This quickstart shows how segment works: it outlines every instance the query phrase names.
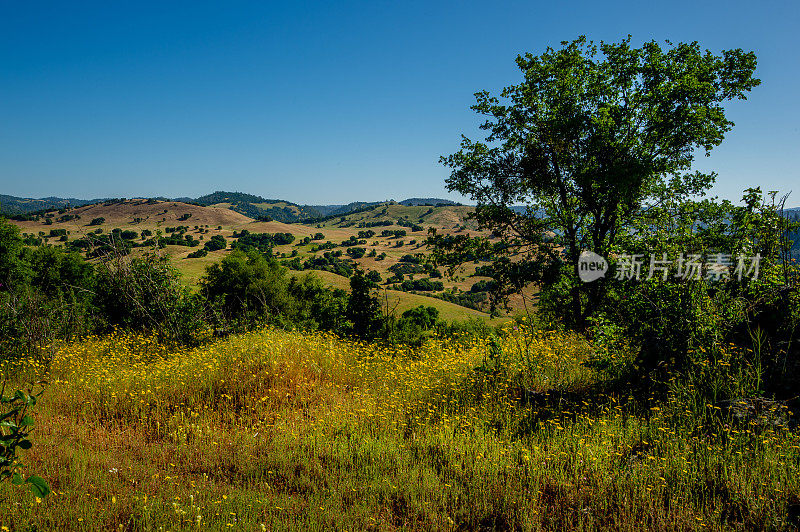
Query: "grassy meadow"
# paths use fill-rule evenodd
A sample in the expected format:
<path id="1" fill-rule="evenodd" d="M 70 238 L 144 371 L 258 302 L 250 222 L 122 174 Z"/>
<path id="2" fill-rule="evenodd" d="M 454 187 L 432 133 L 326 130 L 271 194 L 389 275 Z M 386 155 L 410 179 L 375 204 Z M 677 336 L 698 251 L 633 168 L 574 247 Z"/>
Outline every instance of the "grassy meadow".
<path id="1" fill-rule="evenodd" d="M 592 369 L 600 349 L 581 336 L 570 333 L 532 329 L 514 321 L 490 338 L 432 339 L 417 349 L 360 343 L 321 333 L 297 333 L 268 328 L 219 341 L 194 349 L 169 349 L 150 337 L 122 333 L 54 346 L 37 356 L 2 364 L 18 386 L 44 379 L 48 384 L 34 412 L 33 448 L 22 452 L 27 474 L 40 474 L 54 491 L 42 501 L 23 488 L 0 482 L 0 530 L 581 530 L 643 530 L 796 529 L 800 523 L 800 438 L 783 425 L 738 421 L 716 406 L 685 402 L 678 387 L 660 402 L 646 405 L 614 392 L 607 376 Z M 628 363 L 622 351 L 609 362 L 619 367 Z"/>

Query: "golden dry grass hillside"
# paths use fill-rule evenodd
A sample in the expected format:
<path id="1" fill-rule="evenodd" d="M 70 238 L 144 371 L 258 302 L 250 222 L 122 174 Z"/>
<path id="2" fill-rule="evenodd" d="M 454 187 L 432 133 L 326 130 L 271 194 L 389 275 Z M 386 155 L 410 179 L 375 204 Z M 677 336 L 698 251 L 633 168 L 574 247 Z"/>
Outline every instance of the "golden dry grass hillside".
<path id="1" fill-rule="evenodd" d="M 468 217 L 473 207 L 452 205 L 435 207 L 385 204 L 360 212 L 337 216 L 311 223 L 285 223 L 277 221 L 258 221 L 230 209 L 230 205 L 222 203 L 210 206 L 203 206 L 174 201 L 146 199 L 129 199 L 121 201 L 111 201 L 65 210 L 47 212 L 34 221 L 14 221 L 25 235 L 42 239 L 44 243 L 55 245 L 97 234 L 107 234 L 116 230 L 134 232 L 133 243 L 140 244 L 152 235 L 171 235 L 170 231 L 181 230 L 180 234 L 194 240 L 196 247 L 167 244 L 165 251 L 172 257 L 188 286 L 195 286 L 207 266 L 220 260 L 231 251 L 230 245 L 243 230 L 252 233 L 290 233 L 294 238 L 294 243 L 274 246 L 274 254 L 281 260 L 295 259 L 303 262 L 329 252 L 342 253 L 348 247 L 363 247 L 366 252 L 363 257 L 352 258 L 344 254 L 341 258 L 368 270 L 378 271 L 384 281 L 393 277 L 392 268 L 409 255 L 426 255 L 430 252 L 425 244 L 429 228 L 448 234 L 480 234 Z M 488 306 L 486 302 L 468 309 L 455 298 L 452 302 L 432 297 L 434 292 L 391 290 L 396 284 L 386 286 L 392 295 L 389 308 L 406 309 L 413 304 L 427 304 L 452 317 L 487 317 Z M 487 278 L 474 276 L 477 264 L 467 264 L 454 278 L 438 277 L 446 292 L 469 294 L 474 284 Z M 228 249 L 213 251 L 202 257 L 191 256 L 216 234 L 228 241 Z M 528 292 L 525 297 L 516 296 L 510 301 L 515 312 L 524 311 L 534 294 Z M 340 278 L 323 271 L 320 276 L 334 286 L 342 285 Z M 423 274 L 404 275 L 404 280 L 428 278 Z M 362 238 L 364 231 L 375 232 L 371 237 Z M 303 242 L 321 234 L 322 239 Z M 406 236 L 396 236 L 399 231 L 404 231 Z M 321 244 L 334 247 L 319 249 Z"/>

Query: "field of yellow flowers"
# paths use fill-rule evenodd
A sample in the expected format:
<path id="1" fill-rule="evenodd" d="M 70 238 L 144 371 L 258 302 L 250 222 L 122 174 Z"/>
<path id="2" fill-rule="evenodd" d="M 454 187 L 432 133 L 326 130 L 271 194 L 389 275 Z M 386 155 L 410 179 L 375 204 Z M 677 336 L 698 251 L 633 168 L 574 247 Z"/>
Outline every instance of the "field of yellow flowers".
<path id="1" fill-rule="evenodd" d="M 717 529 L 792 529 L 800 526 L 800 437 L 783 425 L 761 426 L 701 420 L 676 398 L 635 413 L 629 398 L 596 390 L 596 376 L 587 361 L 597 354 L 591 342 L 570 333 L 531 330 L 510 323 L 505 333 L 488 338 L 432 339 L 420 348 L 391 347 L 353 342 L 322 333 L 313 334 L 267 329 L 234 337 L 195 349 L 171 350 L 152 338 L 122 333 L 55 347 L 38 357 L 3 364 L 18 386 L 44 379 L 48 384 L 35 412 L 34 446 L 23 455 L 27 470 L 46 478 L 54 492 L 43 500 L 7 482 L 0 485 L 0 530 L 356 530 Z"/>

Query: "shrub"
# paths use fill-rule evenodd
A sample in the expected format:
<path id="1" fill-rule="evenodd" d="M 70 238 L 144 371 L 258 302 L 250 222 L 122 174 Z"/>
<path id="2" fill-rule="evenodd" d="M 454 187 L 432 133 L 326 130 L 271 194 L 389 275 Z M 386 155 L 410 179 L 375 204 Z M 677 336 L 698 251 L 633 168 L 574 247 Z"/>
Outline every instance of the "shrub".
<path id="1" fill-rule="evenodd" d="M 96 291 L 96 303 L 108 325 L 115 325 L 134 330 L 152 331 L 168 341 L 190 344 L 198 343 L 197 333 L 204 328 L 204 318 L 201 302 L 180 283 L 178 271 L 170 264 L 169 257 L 155 253 L 147 253 L 141 256 L 130 258 L 115 254 L 98 268 Z"/>
<path id="2" fill-rule="evenodd" d="M 215 251 L 227 248 L 227 242 L 222 235 L 214 235 L 206 242 L 204 246 L 205 250 L 210 251 Z"/>
<path id="3" fill-rule="evenodd" d="M 284 275 L 284 269 L 272 258 L 267 258 L 253 249 L 246 253 L 240 250 L 236 250 L 220 262 L 209 266 L 200 282 L 202 292 L 209 302 L 222 311 L 222 319 L 242 327 L 249 327 L 261 321 L 267 321 L 270 317 L 288 313 L 291 302 L 287 289 L 288 283 Z"/>
<path id="4" fill-rule="evenodd" d="M 366 248 L 360 247 L 351 247 L 346 249 L 346 253 L 350 256 L 355 259 L 359 259 L 363 257 L 366 253 Z"/>

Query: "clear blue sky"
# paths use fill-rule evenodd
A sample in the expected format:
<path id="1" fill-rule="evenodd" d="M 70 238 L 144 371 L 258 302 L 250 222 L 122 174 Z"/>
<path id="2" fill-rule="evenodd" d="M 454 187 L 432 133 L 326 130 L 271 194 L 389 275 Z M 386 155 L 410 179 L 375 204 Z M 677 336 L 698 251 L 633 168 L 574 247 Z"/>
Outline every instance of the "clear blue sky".
<path id="1" fill-rule="evenodd" d="M 537 53 L 584 33 L 591 39 L 615 41 L 630 33 L 637 44 L 647 40 L 697 41 L 714 52 L 739 47 L 757 52 L 761 82 L 747 101 L 729 105 L 729 116 L 737 125 L 710 158 L 700 158 L 697 168 L 720 172 L 715 194 L 737 201 L 747 185 L 794 192 L 791 205 L 800 205 L 800 175 L 796 163 L 800 142 L 799 81 L 800 5 L 797 1 L 545 2 L 399 2 L 133 1 L 15 2 L 0 0 L 0 193 L 31 197 L 55 195 L 74 197 L 197 196 L 216 190 L 235 190 L 303 203 L 322 204 L 419 196 L 451 197 L 443 188 L 447 170 L 438 164 L 438 156 L 457 150 L 461 132 L 475 138 L 478 118 L 469 108 L 478 89 L 496 91 L 521 79 L 513 59 L 519 52 Z"/>

